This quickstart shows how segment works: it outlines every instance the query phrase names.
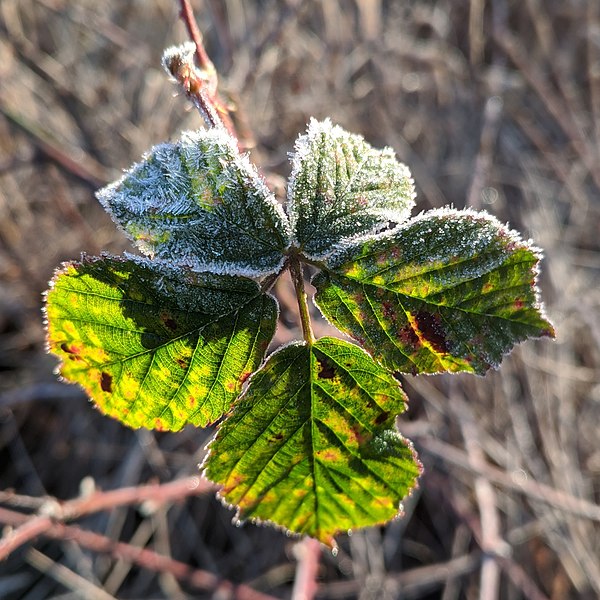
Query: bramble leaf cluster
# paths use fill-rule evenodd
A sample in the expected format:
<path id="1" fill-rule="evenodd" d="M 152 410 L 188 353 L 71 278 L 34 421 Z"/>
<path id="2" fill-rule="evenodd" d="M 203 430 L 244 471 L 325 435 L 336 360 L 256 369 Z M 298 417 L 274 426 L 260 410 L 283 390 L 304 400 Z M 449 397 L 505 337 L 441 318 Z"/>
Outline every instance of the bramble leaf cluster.
<path id="1" fill-rule="evenodd" d="M 410 217 L 416 192 L 408 168 L 397 161 L 391 149 L 376 150 L 362 138 L 329 123 L 312 121 L 295 146 L 287 198 L 282 206 L 231 136 L 221 129 L 185 133 L 178 142 L 158 145 L 119 180 L 97 193 L 102 204 L 143 255 L 87 257 L 63 265 L 54 276 L 46 300 L 49 350 L 59 357 L 61 376 L 82 386 L 102 412 L 131 427 L 176 431 L 187 425 L 220 424 L 203 466 L 206 477 L 223 486 L 220 493 L 225 502 L 237 507 L 240 517 L 272 522 L 295 533 L 307 534 L 333 546 L 336 532 L 386 522 L 398 513 L 401 501 L 415 486 L 421 467 L 411 443 L 398 433 L 394 419 L 405 410 L 407 400 L 397 377 L 402 373 L 471 372 L 481 374 L 499 364 L 504 354 L 525 338 L 555 335 L 541 305 L 536 284 L 540 251 L 486 213 L 445 208 Z M 279 305 L 268 289 L 287 268 L 300 273 L 302 263 L 316 268 L 314 301 L 327 320 L 353 341 L 330 338 L 312 339 L 312 335 L 267 354 L 276 326 Z"/>

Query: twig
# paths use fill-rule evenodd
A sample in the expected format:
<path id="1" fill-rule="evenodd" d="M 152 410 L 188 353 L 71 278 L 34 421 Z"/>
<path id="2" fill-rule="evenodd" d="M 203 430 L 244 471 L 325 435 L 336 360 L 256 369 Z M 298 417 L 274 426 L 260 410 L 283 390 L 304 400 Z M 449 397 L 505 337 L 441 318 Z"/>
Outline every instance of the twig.
<path id="1" fill-rule="evenodd" d="M 595 154 L 586 138 L 577 125 L 568 109 L 551 87 L 538 71 L 531 68 L 524 51 L 516 38 L 505 30 L 504 32 L 494 32 L 494 38 L 497 43 L 523 75 L 570 141 L 574 149 L 589 172 L 597 186 L 600 187 L 600 169 L 596 161 Z"/>
<path id="2" fill-rule="evenodd" d="M 145 548 L 138 548 L 124 542 L 116 542 L 103 535 L 74 526 L 51 522 L 50 527 L 42 533 L 46 537 L 63 541 L 68 540 L 73 541 L 90 550 L 97 552 L 109 553 L 115 557 L 132 562 L 143 568 L 157 572 L 168 573 L 196 588 L 214 592 L 216 596 L 221 596 L 238 600 L 275 600 L 273 597 L 254 590 L 248 586 L 242 584 L 236 585 L 202 569 L 195 569 L 184 563 L 162 555 Z M 0 519 L 7 524 L 18 527 L 23 525 L 30 517 L 21 513 L 0 508 Z"/>
<path id="3" fill-rule="evenodd" d="M 52 527 L 53 522 L 50 517 L 42 515 L 38 515 L 31 517 L 22 514 L 23 519 L 22 523 L 12 531 L 9 532 L 0 539 L 0 561 L 5 559 L 16 550 L 31 540 L 43 534 Z M 7 524 L 14 524 L 13 514 L 22 515 L 16 512 L 0 507 L 0 522 Z"/>
<path id="4" fill-rule="evenodd" d="M 27 553 L 25 558 L 28 563 L 39 571 L 51 577 L 69 589 L 83 595 L 86 599 L 93 600 L 115 600 L 114 596 L 106 592 L 67 567 L 56 562 L 38 550 L 31 548 Z"/>
<path id="5" fill-rule="evenodd" d="M 147 501 L 158 503 L 164 503 L 184 498 L 191 495 L 197 495 L 206 493 L 214 487 L 211 483 L 199 477 L 195 476 L 178 480 L 165 484 L 154 484 L 143 486 L 123 488 L 106 492 L 99 491 L 85 497 L 78 498 L 62 503 L 54 498 L 48 498 L 40 510 L 38 515 L 33 516 L 23 515 L 25 520 L 16 530 L 0 539 L 0 560 L 4 559 L 16 549 L 41 534 L 45 534 L 52 524 L 58 521 L 64 522 L 78 518 L 84 515 L 129 504 L 137 504 Z M 0 508 L 0 521 L 9 525 L 12 511 Z"/>
<path id="6" fill-rule="evenodd" d="M 5 106 L 0 105 L 0 112 L 10 122 L 28 135 L 38 151 L 46 157 L 62 167 L 66 171 L 84 182 L 94 189 L 106 184 L 108 180 L 104 167 L 87 155 L 85 163 L 74 159 L 54 142 L 50 140 L 47 134 L 21 116 L 14 113 Z"/>
<path id="7" fill-rule="evenodd" d="M 530 600 L 550 600 L 548 598 L 522 568 L 509 557 L 496 553 L 493 558 L 495 562 L 507 575 L 513 584 L 520 589 L 524 597 Z M 476 519 L 469 506 L 469 502 L 461 495 L 456 495 L 445 493 L 444 496 L 451 505 L 453 510 L 471 530 L 476 541 L 482 547 L 484 546 L 483 539 L 484 539 L 483 524 L 480 520 Z M 484 588 L 484 575 L 483 572 L 481 576 L 482 582 L 480 589 L 480 597 L 486 600 L 491 597 L 485 595 L 486 591 Z M 445 481 L 441 484 L 446 492 L 448 487 Z"/>
<path id="8" fill-rule="evenodd" d="M 397 575 L 389 575 L 381 585 L 387 589 L 396 587 L 402 590 L 402 594 L 396 597 L 408 597 L 409 592 L 412 596 L 416 592 L 420 593 L 419 597 L 423 597 L 424 594 L 442 586 L 447 581 L 471 573 L 477 569 L 481 563 L 481 553 L 477 551 L 470 554 L 451 559 L 447 562 L 419 567 L 402 572 Z M 317 597 L 328 598 L 341 598 L 355 595 L 364 588 L 364 581 L 352 580 L 320 585 Z"/>
<path id="9" fill-rule="evenodd" d="M 421 451 L 428 452 L 442 459 L 446 462 L 453 464 L 470 472 L 482 475 L 490 481 L 503 487 L 523 494 L 535 500 L 557 508 L 565 512 L 595 521 L 600 522 L 600 506 L 584 499 L 576 497 L 566 492 L 535 481 L 513 479 L 510 474 L 487 463 L 475 466 L 471 464 L 466 453 L 451 445 L 432 437 L 420 437 L 418 446 Z"/>
<path id="10" fill-rule="evenodd" d="M 321 544 L 316 540 L 308 537 L 294 547 L 298 557 L 298 565 L 292 593 L 292 600 L 313 600 L 318 587 L 317 579 L 321 549 Z"/>
<path id="11" fill-rule="evenodd" d="M 474 488 L 480 517 L 481 529 L 481 546 L 484 553 L 481 569 L 479 596 L 480 600 L 491 600 L 498 597 L 500 581 L 500 568 L 496 559 L 496 555 L 504 555 L 509 548 L 500 535 L 500 521 L 496 504 L 495 492 L 489 480 L 480 475 L 475 477 Z M 452 385 L 450 396 L 450 404 L 459 422 L 469 463 L 475 470 L 480 471 L 484 469 L 486 465 L 485 457 L 478 440 L 479 436 L 471 410 L 465 402 L 456 394 L 456 387 Z"/>

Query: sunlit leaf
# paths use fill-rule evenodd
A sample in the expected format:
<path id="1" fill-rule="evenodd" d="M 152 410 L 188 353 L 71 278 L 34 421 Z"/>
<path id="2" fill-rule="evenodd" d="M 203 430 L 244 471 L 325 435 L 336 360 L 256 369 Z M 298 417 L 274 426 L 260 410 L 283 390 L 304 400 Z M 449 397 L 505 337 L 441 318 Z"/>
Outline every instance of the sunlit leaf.
<path id="1" fill-rule="evenodd" d="M 249 388 L 236 404 L 232 414 L 221 426 L 205 465 L 207 478 L 224 485 L 220 495 L 229 503 L 238 506 L 240 518 L 268 520 L 296 533 L 308 534 L 332 546 L 335 532 L 386 522 L 398 513 L 400 501 L 414 486 L 421 467 L 410 444 L 395 429 L 395 415 L 404 411 L 406 398 L 397 381 L 359 348 L 347 342 L 332 338 L 321 338 L 313 346 L 297 343 L 286 347 L 272 355 L 262 369 L 252 377 Z"/>
<path id="2" fill-rule="evenodd" d="M 184 133 L 179 142 L 158 145 L 118 181 L 98 192 L 98 198 L 114 219 L 145 254 L 158 260 L 187 266 L 195 270 L 255 276 L 277 271 L 283 263 L 283 253 L 289 242 L 289 226 L 283 210 L 247 158 L 239 153 L 235 141 L 221 129 Z"/>
<path id="3" fill-rule="evenodd" d="M 274 332 L 277 310 L 275 299 L 261 292 L 254 282 L 244 278 L 203 273 L 194 274 L 157 268 L 147 261 L 112 257 L 84 259 L 81 263 L 67 263 L 55 276 L 47 295 L 48 348 L 61 359 L 60 373 L 66 379 L 80 384 L 103 412 L 129 426 L 163 430 L 178 430 L 187 423 L 204 426 L 220 418 L 240 392 L 245 379 L 258 367 Z"/>
<path id="4" fill-rule="evenodd" d="M 554 336 L 553 327 L 546 318 L 539 300 L 536 282 L 540 252 L 486 213 L 442 209 L 423 214 L 395 231 L 383 234 L 377 238 L 351 245 L 332 256 L 325 269 L 314 278 L 313 283 L 318 290 L 314 299 L 328 320 L 357 340 L 386 367 L 394 371 L 418 373 L 422 372 L 467 371 L 482 373 L 500 363 L 503 355 L 517 343 L 529 337 Z"/>
<path id="5" fill-rule="evenodd" d="M 332 126 L 329 121 L 319 122 L 312 120 L 306 133 L 297 140 L 292 160 L 293 165 L 288 193 L 290 218 L 297 244 L 304 254 L 312 258 L 321 258 L 330 252 L 334 246 L 343 240 L 389 227 L 390 223 L 397 224 L 407 219 L 414 204 L 414 184 L 407 166 L 397 162 L 393 151 L 389 148 L 377 150 L 370 146 L 361 136 L 349 133 L 338 126 Z"/>

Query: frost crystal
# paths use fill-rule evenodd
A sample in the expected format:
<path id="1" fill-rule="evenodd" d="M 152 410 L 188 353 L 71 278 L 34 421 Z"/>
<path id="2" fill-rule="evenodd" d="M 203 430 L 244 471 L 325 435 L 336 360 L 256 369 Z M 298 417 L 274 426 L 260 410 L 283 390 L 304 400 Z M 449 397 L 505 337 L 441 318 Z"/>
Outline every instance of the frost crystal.
<path id="1" fill-rule="evenodd" d="M 329 120 L 319 122 L 312 119 L 306 133 L 297 140 L 292 158 L 292 171 L 288 193 L 290 218 L 296 243 L 308 257 L 317 259 L 324 258 L 340 242 L 368 233 L 374 233 L 406 221 L 414 204 L 414 185 L 408 166 L 397 162 L 393 151 L 389 147 L 379 151 L 373 148 L 360 136 L 348 133 L 339 126 L 333 126 Z"/>
<path id="2" fill-rule="evenodd" d="M 177 264 L 195 271 L 210 270 L 217 273 L 259 276 L 278 271 L 283 262 L 283 252 L 289 243 L 289 226 L 284 212 L 246 156 L 240 154 L 232 137 L 220 128 L 207 131 L 185 132 L 179 142 L 158 145 L 119 180 L 98 192 L 97 197 L 105 208 L 136 244 L 143 253 L 157 260 Z"/>

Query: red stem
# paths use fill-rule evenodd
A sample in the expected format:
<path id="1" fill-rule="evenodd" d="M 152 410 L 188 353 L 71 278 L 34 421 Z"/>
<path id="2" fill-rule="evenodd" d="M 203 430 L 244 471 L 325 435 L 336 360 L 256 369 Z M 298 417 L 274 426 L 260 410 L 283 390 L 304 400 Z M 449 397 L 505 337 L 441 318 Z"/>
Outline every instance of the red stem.
<path id="1" fill-rule="evenodd" d="M 199 109 L 208 127 L 215 127 L 222 124 L 235 139 L 240 140 L 238 136 L 225 104 L 221 100 L 217 93 L 218 78 L 216 70 L 204 47 L 203 40 L 189 0 L 179 0 L 180 10 L 180 15 L 185 24 L 191 39 L 195 46 L 197 59 L 201 77 L 199 77 L 193 65 L 188 65 L 191 69 L 182 69 L 179 74 L 176 69 L 171 68 L 171 73 L 183 87 L 186 94 Z M 241 151 L 245 150 L 237 141 Z"/>
<path id="2" fill-rule="evenodd" d="M 276 600 L 271 596 L 257 591 L 243 584 L 236 585 L 202 569 L 195 569 L 184 563 L 157 553 L 150 549 L 136 547 L 126 543 L 112 540 L 104 535 L 73 526 L 53 521 L 48 517 L 32 517 L 0 507 L 0 521 L 17 528 L 16 531 L 22 531 L 36 523 L 37 534 L 53 539 L 74 541 L 81 546 L 96 552 L 109 553 L 115 557 L 136 564 L 141 567 L 158 573 L 168 573 L 180 580 L 185 581 L 196 588 L 213 592 L 215 596 L 231 598 L 237 600 Z"/>
<path id="3" fill-rule="evenodd" d="M 190 38 L 194 43 L 196 47 L 196 54 L 200 68 L 207 71 L 214 70 L 213 64 L 205 50 L 203 43 L 203 38 L 196 21 L 189 0 L 180 0 L 181 11 L 180 14 L 187 28 Z"/>
<path id="4" fill-rule="evenodd" d="M 160 504 L 194 495 L 198 495 L 206 493 L 214 488 L 213 484 L 197 476 L 180 479 L 166 484 L 152 484 L 144 486 L 129 487 L 105 492 L 99 491 L 87 496 L 63 502 L 53 498 L 48 498 L 37 515 L 30 516 L 0 508 L 0 521 L 9 524 L 15 524 L 10 519 L 10 515 L 19 515 L 23 519 L 15 530 L 0 539 L 0 560 L 4 559 L 21 546 L 41 534 L 46 535 L 46 531 L 56 522 L 66 521 L 78 518 L 84 515 L 105 510 L 111 510 L 115 507 L 130 504 L 137 504 L 147 501 L 152 501 Z"/>
<path id="5" fill-rule="evenodd" d="M 317 580 L 321 549 L 321 545 L 317 540 L 307 537 L 301 543 L 297 545 L 295 549 L 298 555 L 298 565 L 292 595 L 292 600 L 312 600 L 315 596 L 318 587 Z"/>

